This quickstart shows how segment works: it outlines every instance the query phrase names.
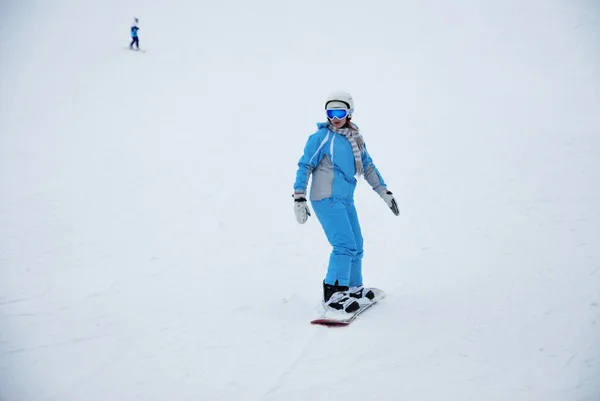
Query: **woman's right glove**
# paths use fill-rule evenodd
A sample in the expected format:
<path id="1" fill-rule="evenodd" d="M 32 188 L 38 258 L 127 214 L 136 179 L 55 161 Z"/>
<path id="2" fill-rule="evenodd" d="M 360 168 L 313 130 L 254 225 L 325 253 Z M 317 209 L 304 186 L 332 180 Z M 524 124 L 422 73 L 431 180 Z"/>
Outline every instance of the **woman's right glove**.
<path id="1" fill-rule="evenodd" d="M 399 210 L 395 199 L 392 192 L 386 189 L 386 190 L 381 192 L 380 194 L 381 198 L 385 201 L 388 206 L 397 217 L 399 214 Z"/>
<path id="2" fill-rule="evenodd" d="M 299 224 L 303 224 L 307 221 L 309 216 L 311 215 L 307 203 L 306 197 L 304 192 L 295 192 L 293 196 L 294 198 L 294 211 L 296 219 Z"/>

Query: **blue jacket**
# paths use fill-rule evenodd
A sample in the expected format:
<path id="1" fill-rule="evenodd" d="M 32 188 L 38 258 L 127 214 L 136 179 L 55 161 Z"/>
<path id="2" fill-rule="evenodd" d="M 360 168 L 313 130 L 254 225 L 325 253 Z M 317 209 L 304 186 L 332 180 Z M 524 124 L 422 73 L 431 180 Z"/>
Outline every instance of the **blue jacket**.
<path id="1" fill-rule="evenodd" d="M 335 198 L 352 200 L 357 182 L 355 177 L 356 171 L 354 156 L 351 144 L 343 135 L 335 133 L 328 129 L 328 123 L 323 123 L 317 123 L 318 131 L 310 136 L 305 146 L 304 153 L 298 163 L 298 168 L 294 185 L 295 192 L 306 192 L 309 179 L 312 173 L 312 183 L 310 193 L 311 202 L 331 197 Z M 381 175 L 374 164 L 366 148 L 361 156 L 364 170 L 364 178 L 379 195 L 386 190 L 386 185 Z"/>
<path id="2" fill-rule="evenodd" d="M 138 33 L 137 32 L 139 29 L 139 27 L 138 27 L 134 25 L 135 26 L 132 26 L 130 31 L 131 33 L 131 37 L 133 38 L 138 37 Z"/>

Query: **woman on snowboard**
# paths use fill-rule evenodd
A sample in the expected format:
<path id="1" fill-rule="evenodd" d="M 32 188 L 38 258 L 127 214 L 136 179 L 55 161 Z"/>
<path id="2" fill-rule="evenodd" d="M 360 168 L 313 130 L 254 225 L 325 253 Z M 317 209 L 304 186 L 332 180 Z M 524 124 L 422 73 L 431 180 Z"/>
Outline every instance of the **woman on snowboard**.
<path id="1" fill-rule="evenodd" d="M 393 195 L 389 190 L 367 151 L 364 140 L 357 127 L 351 120 L 354 109 L 354 103 L 350 94 L 345 92 L 335 92 L 328 97 L 325 103 L 327 122 L 317 123 L 318 131 L 310 136 L 304 148 L 304 153 L 298 163 L 298 168 L 294 185 L 294 210 L 298 223 L 304 224 L 310 215 L 306 195 L 309 178 L 312 174 L 310 194 L 311 205 L 333 249 L 330 255 L 327 273 L 323 282 L 323 299 L 325 307 L 352 313 L 360 308 L 360 303 L 370 302 L 374 297 L 373 291 L 363 286 L 362 272 L 363 240 L 354 201 L 354 193 L 357 181 L 355 177 L 363 176 L 373 189 L 386 203 L 395 215 L 399 215 L 398 207 Z"/>

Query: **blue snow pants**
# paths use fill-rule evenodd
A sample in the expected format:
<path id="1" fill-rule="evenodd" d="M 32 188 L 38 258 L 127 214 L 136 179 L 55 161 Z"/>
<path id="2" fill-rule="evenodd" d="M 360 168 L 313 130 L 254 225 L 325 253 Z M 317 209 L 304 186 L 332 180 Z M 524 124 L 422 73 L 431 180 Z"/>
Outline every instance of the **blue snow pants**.
<path id="1" fill-rule="evenodd" d="M 352 199 L 345 199 L 328 198 L 311 202 L 314 211 L 322 227 L 329 242 L 333 248 L 330 256 L 328 268 L 324 282 L 327 284 L 353 287 L 362 285 L 363 239 L 356 209 Z"/>

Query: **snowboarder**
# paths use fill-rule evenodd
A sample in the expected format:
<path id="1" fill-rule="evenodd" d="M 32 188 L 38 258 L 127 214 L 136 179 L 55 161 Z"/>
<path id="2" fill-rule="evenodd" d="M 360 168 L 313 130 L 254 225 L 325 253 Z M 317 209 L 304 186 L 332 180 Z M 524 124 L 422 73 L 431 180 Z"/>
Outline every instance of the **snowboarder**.
<path id="1" fill-rule="evenodd" d="M 132 38 L 132 40 L 129 46 L 132 50 L 134 43 L 139 51 L 139 44 L 138 29 L 139 31 L 138 22 L 139 22 L 138 18 L 134 18 L 134 20 L 130 29 L 130 33 Z"/>
<path id="2" fill-rule="evenodd" d="M 399 216 L 399 210 L 393 194 L 388 189 L 366 148 L 365 142 L 357 126 L 351 120 L 354 109 L 353 97 L 347 92 L 334 92 L 326 99 L 325 106 L 327 122 L 317 123 L 318 131 L 311 135 L 305 145 L 304 153 L 299 160 L 294 187 L 294 210 L 297 222 L 303 225 L 311 215 L 307 202 L 307 192 L 308 182 L 311 175 L 310 201 L 313 209 L 332 248 L 327 273 L 323 282 L 323 303 L 325 307 L 350 313 L 359 309 L 361 303 L 370 302 L 374 297 L 373 291 L 363 286 L 362 269 L 363 247 L 363 239 L 354 201 L 354 193 L 357 182 L 356 177 L 363 176 L 373 189 L 385 202 L 395 215 Z"/>

